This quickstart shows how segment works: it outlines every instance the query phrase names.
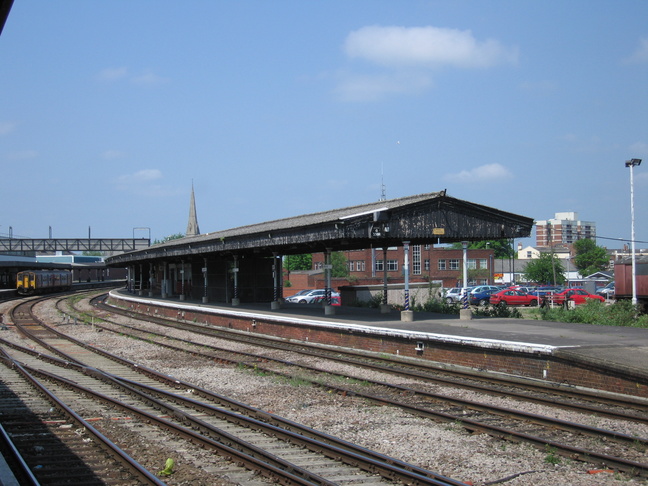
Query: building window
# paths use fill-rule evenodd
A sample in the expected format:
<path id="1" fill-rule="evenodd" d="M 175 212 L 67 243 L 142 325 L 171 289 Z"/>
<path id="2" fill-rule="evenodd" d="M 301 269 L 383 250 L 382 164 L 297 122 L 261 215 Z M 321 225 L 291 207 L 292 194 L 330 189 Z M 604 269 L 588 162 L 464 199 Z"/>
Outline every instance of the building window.
<path id="1" fill-rule="evenodd" d="M 313 269 L 318 270 L 319 270 L 323 268 L 323 262 L 316 262 L 314 266 L 315 268 Z"/>
<path id="2" fill-rule="evenodd" d="M 363 260 L 361 260 L 356 262 L 356 270 L 360 272 L 362 271 L 363 273 L 365 270 L 365 261 Z"/>
<path id="3" fill-rule="evenodd" d="M 421 275 L 421 245 L 412 245 L 412 271 L 413 275 Z"/>
<path id="4" fill-rule="evenodd" d="M 429 249 L 430 251 L 431 246 L 430 244 L 426 244 L 425 246 L 424 244 L 424 250 L 428 251 Z"/>
<path id="5" fill-rule="evenodd" d="M 395 272 L 398 271 L 398 260 L 387 260 L 387 270 L 391 272 Z"/>
<path id="6" fill-rule="evenodd" d="M 488 268 L 487 261 L 486 259 L 479 259 L 478 261 L 480 270 L 481 269 L 485 269 Z"/>
<path id="7" fill-rule="evenodd" d="M 449 269 L 452 270 L 459 270 L 460 266 L 460 260 L 458 259 L 450 259 L 449 262 Z"/>
<path id="8" fill-rule="evenodd" d="M 531 259 L 532 257 L 532 251 L 527 251 L 527 259 Z"/>
<path id="9" fill-rule="evenodd" d="M 375 263 L 375 268 L 376 272 L 381 272 L 384 270 L 383 261 L 384 260 L 376 260 Z"/>
<path id="10" fill-rule="evenodd" d="M 427 272 L 431 271 L 430 270 L 430 261 L 429 259 L 425 259 L 424 262 L 424 270 Z"/>
<path id="11" fill-rule="evenodd" d="M 446 270 L 446 260 L 444 259 L 440 259 L 442 260 L 438 260 L 438 270 Z"/>
<path id="12" fill-rule="evenodd" d="M 477 267 L 477 263 L 476 259 L 472 258 L 469 258 L 467 261 L 467 265 L 468 269 L 476 269 Z"/>

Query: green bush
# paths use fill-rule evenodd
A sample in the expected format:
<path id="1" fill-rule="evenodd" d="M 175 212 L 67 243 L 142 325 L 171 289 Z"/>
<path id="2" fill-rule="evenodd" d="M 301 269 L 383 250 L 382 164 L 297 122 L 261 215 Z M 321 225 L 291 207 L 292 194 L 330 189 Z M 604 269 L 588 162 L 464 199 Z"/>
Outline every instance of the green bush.
<path id="1" fill-rule="evenodd" d="M 542 308 L 540 312 L 541 319 L 550 321 L 561 322 L 582 323 L 611 326 L 624 326 L 648 328 L 648 315 L 637 316 L 638 313 L 636 307 L 629 301 L 619 301 L 613 304 L 608 305 L 596 300 L 591 300 L 586 303 L 578 306 L 574 309 L 568 309 L 561 307 L 552 309 L 548 307 Z"/>
<path id="2" fill-rule="evenodd" d="M 430 298 L 424 303 L 416 306 L 412 306 L 412 310 L 421 312 L 425 312 L 445 314 L 459 314 L 460 310 L 460 305 L 457 303 L 448 303 L 444 300 L 440 300 L 436 298 Z"/>
<path id="3" fill-rule="evenodd" d="M 521 318 L 523 317 L 518 308 L 502 305 L 487 305 L 489 306 L 478 308 L 473 311 L 474 315 L 479 316 L 488 317 L 511 318 Z"/>

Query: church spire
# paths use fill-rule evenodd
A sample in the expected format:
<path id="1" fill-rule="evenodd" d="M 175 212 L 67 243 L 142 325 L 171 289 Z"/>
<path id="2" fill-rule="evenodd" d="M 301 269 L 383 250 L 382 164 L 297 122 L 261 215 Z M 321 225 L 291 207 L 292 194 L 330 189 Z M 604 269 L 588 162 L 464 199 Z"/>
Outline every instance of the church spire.
<path id="1" fill-rule="evenodd" d="M 197 218 L 195 200 L 193 182 L 192 180 L 192 186 L 190 203 L 190 207 L 188 223 L 186 231 L 186 236 L 196 236 L 200 234 Z"/>

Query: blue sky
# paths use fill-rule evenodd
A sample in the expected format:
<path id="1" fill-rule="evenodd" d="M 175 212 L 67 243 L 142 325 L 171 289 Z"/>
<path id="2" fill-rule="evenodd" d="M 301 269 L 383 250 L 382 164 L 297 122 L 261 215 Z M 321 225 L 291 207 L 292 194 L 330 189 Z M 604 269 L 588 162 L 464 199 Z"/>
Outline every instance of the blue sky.
<path id="1" fill-rule="evenodd" d="M 558 212 L 575 211 L 582 220 L 595 221 L 599 237 L 630 239 L 630 172 L 623 163 L 630 158 L 645 159 L 634 171 L 636 240 L 648 241 L 648 2 L 642 0 L 498 1 L 349 0 L 307 1 L 125 0 L 109 2 L 86 0 L 16 0 L 0 38 L 0 163 L 2 168 L 0 234 L 43 239 L 50 230 L 58 238 L 102 237 L 147 236 L 135 228 L 150 228 L 152 239 L 186 231 L 192 181 L 201 233 L 314 212 L 379 200 L 383 177 L 388 199 L 446 189 L 451 196 L 544 221 Z M 598 244 L 618 249 L 623 243 L 599 238 Z"/>

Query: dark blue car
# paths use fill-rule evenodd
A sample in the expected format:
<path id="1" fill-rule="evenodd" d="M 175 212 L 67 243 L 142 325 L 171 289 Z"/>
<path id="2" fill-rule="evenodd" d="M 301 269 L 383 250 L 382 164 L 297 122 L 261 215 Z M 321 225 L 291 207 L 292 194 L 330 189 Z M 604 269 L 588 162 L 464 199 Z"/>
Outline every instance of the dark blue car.
<path id="1" fill-rule="evenodd" d="M 496 286 L 480 286 L 474 288 L 469 294 L 469 304 L 477 306 L 484 306 L 488 305 L 489 301 L 490 295 L 494 292 L 501 290 L 501 288 Z"/>

